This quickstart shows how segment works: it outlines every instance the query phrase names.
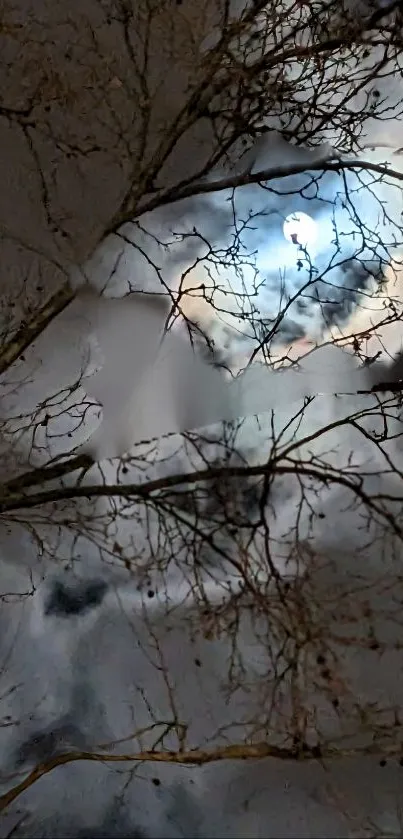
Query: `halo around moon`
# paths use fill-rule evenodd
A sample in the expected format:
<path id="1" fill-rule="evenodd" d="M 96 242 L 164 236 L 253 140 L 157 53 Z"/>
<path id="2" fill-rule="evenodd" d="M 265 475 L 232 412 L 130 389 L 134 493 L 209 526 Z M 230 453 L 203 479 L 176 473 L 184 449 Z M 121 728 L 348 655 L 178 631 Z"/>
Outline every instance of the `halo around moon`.
<path id="1" fill-rule="evenodd" d="M 284 222 L 283 231 L 285 239 L 293 244 L 308 248 L 314 244 L 317 238 L 317 224 L 310 216 L 302 212 L 297 212 L 288 215 Z"/>

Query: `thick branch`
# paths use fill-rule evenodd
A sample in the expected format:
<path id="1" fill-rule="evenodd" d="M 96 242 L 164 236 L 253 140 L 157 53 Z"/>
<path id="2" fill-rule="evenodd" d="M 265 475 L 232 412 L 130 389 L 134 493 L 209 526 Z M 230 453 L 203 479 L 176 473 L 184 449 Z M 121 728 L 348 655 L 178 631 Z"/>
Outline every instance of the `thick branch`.
<path id="1" fill-rule="evenodd" d="M 393 169 L 385 165 L 363 160 L 337 157 L 333 152 L 328 159 L 322 158 L 315 163 L 305 164 L 281 164 L 275 167 L 270 167 L 254 172 L 246 171 L 213 180 L 207 180 L 185 185 L 181 190 L 173 188 L 167 191 L 149 199 L 140 205 L 136 214 L 131 210 L 121 213 L 114 221 L 113 226 L 106 230 L 105 235 L 116 232 L 121 226 L 132 221 L 134 217 L 146 212 L 150 212 L 158 207 L 198 195 L 207 194 L 254 184 L 266 184 L 271 181 L 308 172 L 321 171 L 362 170 L 371 171 L 403 182 L 403 171 Z"/>
<path id="2" fill-rule="evenodd" d="M 362 489 L 360 477 L 348 476 L 330 467 L 323 469 L 293 461 L 287 466 L 277 465 L 274 461 L 267 464 L 255 466 L 215 468 L 200 470 L 192 473 L 167 476 L 143 484 L 111 485 L 96 485 L 59 488 L 24 496 L 16 493 L 4 494 L 0 501 L 0 512 L 4 514 L 15 510 L 28 509 L 63 500 L 69 500 L 81 498 L 111 497 L 147 499 L 155 493 L 180 485 L 207 481 L 219 478 L 224 474 L 228 477 L 245 477 L 262 476 L 270 472 L 277 475 L 291 474 L 316 480 L 325 485 L 338 484 L 352 492 L 370 509 L 385 520 L 399 538 L 403 538 L 403 532 L 392 514 L 381 506 Z M 379 500 L 398 501 L 398 497 L 379 496 Z"/>
<path id="3" fill-rule="evenodd" d="M 85 454 L 81 454 L 68 460 L 28 471 L 11 480 L 0 490 L 0 495 L 2 491 L 15 493 L 36 485 L 42 485 L 47 482 L 59 479 L 64 476 L 79 470 L 88 470 L 94 463 L 93 458 Z"/>
<path id="4" fill-rule="evenodd" d="M 68 281 L 33 315 L 30 320 L 21 324 L 16 334 L 6 345 L 0 352 L 0 375 L 4 373 L 20 356 L 27 348 L 44 330 L 53 320 L 59 314 L 73 301 L 75 294 Z"/>
<path id="5" fill-rule="evenodd" d="M 290 761 L 308 761 L 381 754 L 390 757 L 400 756 L 402 751 L 401 744 L 394 744 L 381 749 L 375 745 L 348 749 L 330 747 L 308 746 L 304 743 L 298 748 L 282 748 L 264 742 L 253 744 L 236 744 L 209 750 L 199 749 L 184 751 L 142 751 L 131 754 L 122 754 L 116 755 L 93 752 L 70 752 L 57 755 L 49 761 L 36 766 L 26 778 L 0 797 L 0 813 L 4 810 L 24 792 L 42 777 L 51 772 L 57 767 L 80 760 L 108 763 L 131 762 L 140 761 L 179 764 L 190 766 L 204 765 L 208 763 L 230 760 L 253 760 L 269 758 Z"/>

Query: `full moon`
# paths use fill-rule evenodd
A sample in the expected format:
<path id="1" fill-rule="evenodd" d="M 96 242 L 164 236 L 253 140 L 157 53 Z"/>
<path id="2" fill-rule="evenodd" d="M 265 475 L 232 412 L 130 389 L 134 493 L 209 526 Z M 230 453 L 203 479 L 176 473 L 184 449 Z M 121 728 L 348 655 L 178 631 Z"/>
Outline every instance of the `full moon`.
<path id="1" fill-rule="evenodd" d="M 313 245 L 317 237 L 317 226 L 315 221 L 308 215 L 302 212 L 296 212 L 286 217 L 283 227 L 283 232 L 286 240 L 302 247 L 307 248 Z"/>

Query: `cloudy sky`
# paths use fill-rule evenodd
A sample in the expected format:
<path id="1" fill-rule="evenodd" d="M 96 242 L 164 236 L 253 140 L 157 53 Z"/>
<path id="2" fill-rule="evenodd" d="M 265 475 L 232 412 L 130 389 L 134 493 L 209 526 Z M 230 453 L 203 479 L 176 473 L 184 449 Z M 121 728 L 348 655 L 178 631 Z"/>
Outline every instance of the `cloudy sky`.
<path id="1" fill-rule="evenodd" d="M 130 754 L 145 749 L 205 748 L 271 736 L 278 746 L 285 741 L 290 695 L 294 689 L 292 642 L 285 643 L 281 615 L 268 587 L 265 534 L 258 530 L 248 546 L 242 532 L 221 533 L 218 513 L 201 497 L 208 548 L 190 540 L 186 508 L 178 521 L 151 506 L 120 503 L 112 511 L 106 499 L 48 508 L 1 523 L 2 595 L 0 612 L 2 793 L 58 749 Z M 5 334 L 15 318 L 28 315 L 65 277 L 119 294 L 128 290 L 154 294 L 170 290 L 185 316 L 203 327 L 234 372 L 245 365 L 258 341 L 257 319 L 271 323 L 286 299 L 312 278 L 322 277 L 290 306 L 274 349 L 280 354 L 294 341 L 327 337 L 330 327 L 366 325 L 367 283 L 383 269 L 390 290 L 395 279 L 384 261 L 386 241 L 399 260 L 400 191 L 392 185 L 363 190 L 353 173 L 346 175 L 351 203 L 342 176 L 330 172 L 316 181 L 306 174 L 239 189 L 234 199 L 228 191 L 187 199 L 143 215 L 92 250 L 124 192 L 130 168 L 120 127 L 108 125 L 108 156 L 95 151 L 87 166 L 62 158 L 59 140 L 78 118 L 72 98 L 31 150 L 25 129 L 11 119 L 0 120 L 0 148 L 6 162 L 0 205 L 5 303 L 1 327 Z M 286 580 L 298 632 L 307 613 L 329 640 L 325 650 L 313 642 L 306 656 L 306 681 L 298 698 L 310 738 L 320 735 L 347 749 L 367 746 L 366 738 L 354 736 L 364 706 L 375 742 L 387 750 L 401 695 L 399 541 L 386 516 L 400 504 L 401 487 L 385 469 L 385 456 L 358 429 L 342 425 L 344 417 L 377 404 L 351 394 L 366 377 L 351 357 L 338 361 L 323 353 L 307 364 L 304 387 L 326 394 L 309 405 L 302 420 L 289 396 L 291 379 L 274 396 L 285 401 L 273 420 L 275 432 L 287 425 L 283 447 L 338 419 L 342 427 L 301 447 L 300 459 L 323 457 L 349 475 L 352 460 L 378 504 L 370 523 L 345 486 L 335 485 L 317 494 L 311 485 L 298 524 L 303 556 L 296 555 L 293 527 L 301 499 L 299 481 L 286 474 L 273 486 L 269 542 L 274 564 Z M 165 836 L 280 836 L 399 835 L 402 769 L 396 756 L 383 767 L 375 757 L 299 764 L 278 757 L 255 761 L 223 761 L 196 767 L 149 762 L 112 763 L 75 761 L 46 775 L 1 813 L 0 836 Z M 85 444 L 101 417 L 95 401 L 109 399 L 104 455 L 116 442 L 116 414 L 123 404 L 130 422 L 119 427 L 118 444 L 136 441 L 155 418 L 155 432 L 175 430 L 177 404 L 185 404 L 180 428 L 206 421 L 205 404 L 220 415 L 225 377 L 205 380 L 205 367 L 181 366 L 189 336 L 174 307 L 171 317 L 176 342 L 155 381 L 147 363 L 162 324 L 148 305 L 133 329 L 128 307 L 105 322 L 78 298 L 2 380 L 3 481 L 15 466 L 40 465 L 70 448 Z M 90 470 L 83 484 L 148 480 L 198 468 L 226 448 L 209 437 L 202 451 L 197 436 L 175 437 L 134 447 L 129 465 L 105 463 Z M 91 119 L 78 121 L 80 148 L 94 143 L 93 122 L 106 120 L 107 103 L 91 98 L 90 34 L 84 34 L 78 73 Z M 241 421 L 235 442 L 253 465 L 267 458 L 273 428 L 270 415 Z M 291 149 L 273 133 L 258 150 L 254 168 L 297 162 L 308 166 L 327 150 Z M 97 32 L 100 46 L 112 56 L 101 69 L 118 102 L 124 130 L 139 128 L 118 85 L 125 58 L 116 58 L 101 23 Z M 297 211 L 307 212 L 317 223 L 316 243 L 305 255 L 283 237 L 284 218 Z M 247 550 L 251 568 L 249 582 L 260 586 L 268 603 L 253 613 L 245 591 L 238 610 L 226 612 L 229 599 L 239 595 L 239 561 Z M 56 4 L 53 21 L 59 37 L 57 50 L 46 42 L 50 65 L 76 48 L 74 16 L 60 28 Z M 371 126 L 368 142 L 401 144 L 398 122 Z M 321 562 L 302 598 L 294 579 L 302 563 L 308 568 L 313 545 Z M 34 54 L 25 84 L 45 86 L 51 103 L 56 78 L 41 78 Z M 9 101 L 17 88 L 15 43 L 7 32 Z M 166 170 L 186 177 L 190 157 L 179 147 Z M 181 97 L 181 68 L 158 89 L 161 103 L 169 86 Z M 370 412 L 361 425 L 381 435 L 383 420 Z M 245 491 L 238 516 L 256 514 L 252 496 Z M 202 567 L 196 584 L 188 559 L 198 550 Z M 375 161 L 392 160 L 393 148 L 367 153 Z M 346 396 L 332 397 L 341 368 Z M 82 376 L 98 366 L 103 352 L 102 373 L 83 383 Z M 399 351 L 400 335 L 392 329 L 388 350 Z M 179 390 L 166 410 L 174 372 Z M 259 389 L 258 397 L 270 408 L 274 397 Z M 122 376 L 122 355 L 129 344 L 131 356 Z M 206 3 L 206 32 L 215 9 Z M 206 139 L 203 126 L 195 140 L 201 149 Z M 385 450 L 401 463 L 394 443 Z M 128 558 L 136 563 L 136 576 L 127 571 Z M 35 9 L 38 24 L 48 9 Z M 207 602 L 219 607 L 214 619 Z M 99 13 L 94 2 L 88 18 Z M 65 527 L 74 516 L 76 529 Z"/>

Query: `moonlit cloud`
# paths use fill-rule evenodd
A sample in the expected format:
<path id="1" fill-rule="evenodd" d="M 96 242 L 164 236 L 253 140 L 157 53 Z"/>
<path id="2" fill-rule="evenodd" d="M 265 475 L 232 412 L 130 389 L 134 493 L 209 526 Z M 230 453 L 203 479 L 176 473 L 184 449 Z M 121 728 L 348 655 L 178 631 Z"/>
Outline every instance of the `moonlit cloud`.
<path id="1" fill-rule="evenodd" d="M 343 180 L 334 172 L 321 176 L 318 189 L 309 174 L 309 164 L 332 152 L 326 144 L 315 152 L 291 146 L 272 132 L 238 162 L 238 170 L 290 163 L 306 163 L 307 173 L 237 190 L 190 198 L 147 213 L 106 238 L 82 264 L 89 244 L 127 186 L 123 146 L 117 145 L 107 169 L 83 182 L 79 166 L 56 172 L 57 218 L 77 211 L 71 282 L 78 290 L 75 302 L 46 330 L 3 381 L 2 417 L 8 432 L 2 478 L 57 457 L 85 451 L 100 461 L 79 478 L 83 483 L 134 483 L 204 469 L 206 453 L 178 434 L 202 426 L 209 462 L 214 462 L 221 421 L 242 418 L 237 441 L 241 464 L 267 464 L 274 436 L 278 448 L 294 445 L 286 464 L 325 463 L 347 479 L 353 470 L 363 480 L 359 487 L 382 500 L 370 523 L 354 492 L 342 483 L 306 484 L 302 507 L 300 479 L 287 473 L 273 480 L 263 524 L 251 538 L 236 526 L 232 535 L 218 520 L 211 483 L 202 495 L 200 527 L 208 539 L 195 567 L 188 556 L 197 546 L 189 511 L 182 505 L 180 528 L 167 510 L 163 526 L 152 505 L 105 499 L 26 513 L 26 521 L 0 522 L 2 562 L 0 617 L 1 704 L 0 741 L 2 792 L 20 780 L 13 775 L 66 748 L 130 753 L 142 747 L 176 749 L 184 732 L 187 748 L 220 745 L 276 730 L 283 744 L 292 670 L 287 660 L 279 713 L 270 706 L 274 667 L 282 666 L 276 608 L 265 618 L 263 605 L 273 596 L 273 568 L 287 583 L 295 623 L 309 662 L 314 696 L 300 692 L 307 723 L 315 707 L 319 732 L 355 746 L 348 723 L 357 719 L 357 697 L 379 716 L 378 737 L 382 736 L 384 718 L 401 705 L 401 542 L 381 514 L 401 516 L 401 480 L 389 474 L 385 453 L 403 467 L 399 439 L 375 447 L 363 431 L 383 437 L 384 427 L 375 395 L 356 393 L 373 385 L 373 375 L 350 352 L 327 346 L 314 350 L 315 341 L 361 331 L 383 320 L 389 295 L 401 301 L 403 290 L 394 222 L 401 223 L 401 192 L 392 185 L 378 184 L 371 199 L 352 173 L 345 177 L 354 208 L 347 206 Z M 401 794 L 401 769 L 369 759 L 325 763 L 281 760 L 223 761 L 202 767 L 77 761 L 44 776 L 2 815 L 2 837 L 129 837 L 152 837 L 339 836 L 364 823 L 381 835 L 401 835 L 391 814 Z M 243 369 L 261 336 L 253 328 L 260 319 L 269 331 L 282 305 L 306 283 L 312 266 L 325 276 L 293 302 L 279 328 L 272 354 L 306 355 L 298 367 L 275 373 L 257 362 L 236 379 L 192 352 L 184 317 L 201 323 L 234 374 Z M 316 695 L 323 673 L 304 636 L 304 608 L 333 641 L 344 627 L 343 684 L 328 678 L 321 702 Z M 0 195 L 1 213 L 38 245 L 47 229 L 43 201 L 20 200 L 14 183 Z M 262 608 L 254 616 L 247 604 L 238 620 L 236 654 L 228 623 L 212 623 L 209 602 L 224 616 L 232 596 L 240 597 L 243 557 L 248 556 L 250 582 L 262 596 Z M 315 220 L 319 237 L 306 256 L 282 236 L 285 217 L 303 211 Z M 394 322 L 366 341 L 362 351 L 386 359 L 401 349 L 401 324 Z M 189 175 L 200 161 L 191 155 L 184 139 L 163 172 L 164 183 Z M 397 606 L 386 628 L 378 627 L 389 648 L 371 649 L 372 616 L 362 621 L 363 609 L 389 612 L 391 590 Z M 24 184 L 34 180 L 25 147 L 21 166 L 21 136 L 6 126 L 11 160 Z M 370 124 L 367 142 L 400 144 L 400 123 Z M 364 153 L 377 163 L 387 159 L 400 168 L 390 149 Z M 376 233 L 372 246 L 360 241 L 360 220 Z M 396 263 L 382 265 L 382 240 L 390 243 Z M 161 88 L 169 109 L 176 105 L 167 80 Z M 392 408 L 388 428 L 398 436 L 401 422 Z M 383 590 L 371 600 L 370 585 L 381 576 Z M 385 288 L 373 298 L 368 297 L 381 273 Z M 351 413 L 360 414 L 361 429 L 345 422 Z M 215 4 L 199 6 L 209 22 Z M 112 525 L 103 529 L 105 513 L 113 509 Z M 134 135 L 132 98 L 126 116 Z M 294 578 L 303 573 L 306 598 Z M 386 202 L 390 218 L 383 217 L 378 199 Z M 232 693 L 228 686 L 234 674 L 240 683 Z M 327 423 L 337 424 L 328 434 L 319 433 Z M 230 495 L 244 489 L 236 478 Z M 24 262 L 22 284 L 31 280 Z M 241 234 L 233 239 L 234 216 Z M 139 443 L 172 432 L 172 437 Z M 83 117 L 83 143 L 89 125 Z M 208 134 L 202 125 L 200 147 Z M 49 285 L 55 282 L 51 263 Z"/>

